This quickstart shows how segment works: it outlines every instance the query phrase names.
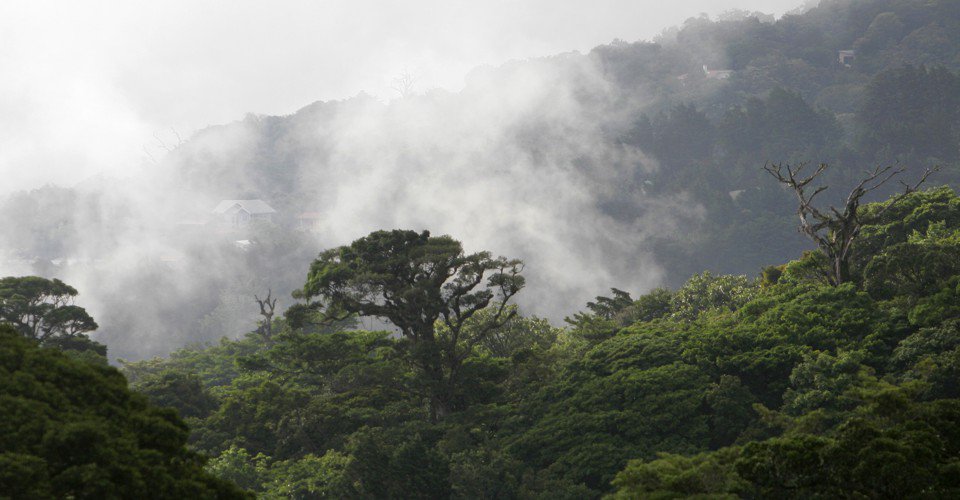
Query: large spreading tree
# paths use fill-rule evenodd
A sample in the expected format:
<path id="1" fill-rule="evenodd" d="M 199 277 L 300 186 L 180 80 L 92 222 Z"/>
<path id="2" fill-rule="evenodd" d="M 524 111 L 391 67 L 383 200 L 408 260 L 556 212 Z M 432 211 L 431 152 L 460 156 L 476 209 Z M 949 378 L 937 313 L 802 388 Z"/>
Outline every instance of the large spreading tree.
<path id="1" fill-rule="evenodd" d="M 508 307 L 508 302 L 524 285 L 522 261 L 492 256 L 489 252 L 465 253 L 462 244 L 449 236 L 431 236 L 428 231 L 393 230 L 374 232 L 347 245 L 323 251 L 312 264 L 301 296 L 312 303 L 292 310 L 288 316 L 301 317 L 304 310 L 318 310 L 326 321 L 336 321 L 352 316 L 378 317 L 391 322 L 409 344 L 410 358 L 422 376 L 424 397 L 429 401 L 430 420 L 436 421 L 450 411 L 463 366 L 473 349 L 491 333 L 513 317 L 516 309 Z M 483 310 L 488 310 L 479 326 L 470 320 Z"/>
<path id="2" fill-rule="evenodd" d="M 58 279 L 52 280 L 35 276 L 0 278 L 0 322 L 10 323 L 24 336 L 44 343 L 57 338 L 71 338 L 84 336 L 88 332 L 96 330 L 99 326 L 86 311 L 72 302 L 78 293 L 76 289 Z"/>

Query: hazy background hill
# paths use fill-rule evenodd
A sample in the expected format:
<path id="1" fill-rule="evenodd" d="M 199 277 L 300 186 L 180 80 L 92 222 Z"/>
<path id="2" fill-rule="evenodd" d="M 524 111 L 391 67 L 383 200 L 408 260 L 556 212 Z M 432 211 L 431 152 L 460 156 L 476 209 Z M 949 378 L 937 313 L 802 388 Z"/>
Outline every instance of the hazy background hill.
<path id="1" fill-rule="evenodd" d="M 179 143 L 147 169 L 122 180 L 94 179 L 72 188 L 49 187 L 13 194 L 2 202 L 2 272 L 60 277 L 78 287 L 81 301 L 103 326 L 96 338 L 110 346 L 112 356 L 135 358 L 164 353 L 184 343 L 237 335 L 253 328 L 257 309 L 251 297 L 271 289 L 282 298 L 301 285 L 308 262 L 322 248 L 342 244 L 381 227 L 406 227 L 452 234 L 468 247 L 526 259 L 530 284 L 520 304 L 528 311 L 558 320 L 610 286 L 641 293 L 657 285 L 675 286 L 700 270 L 755 275 L 763 265 L 782 262 L 807 247 L 795 230 L 792 200 L 760 170 L 764 162 L 829 162 L 833 167 L 826 181 L 840 188 L 876 164 L 899 162 L 914 171 L 935 163 L 945 166 L 933 184 L 957 180 L 960 143 L 960 5 L 950 1 L 825 1 L 812 10 L 775 20 L 763 14 L 733 13 L 719 20 L 695 18 L 649 42 L 616 42 L 590 50 L 475 69 L 462 92 L 405 88 L 403 97 L 387 102 L 362 94 L 348 100 L 313 103 L 288 116 L 256 116 L 203 130 Z M 222 199 L 262 199 L 278 211 L 272 223 L 231 230 L 207 224 L 211 209 Z M 301 213 L 319 214 L 313 231 L 299 231 Z M 841 51 L 854 51 L 854 59 L 841 63 Z"/>

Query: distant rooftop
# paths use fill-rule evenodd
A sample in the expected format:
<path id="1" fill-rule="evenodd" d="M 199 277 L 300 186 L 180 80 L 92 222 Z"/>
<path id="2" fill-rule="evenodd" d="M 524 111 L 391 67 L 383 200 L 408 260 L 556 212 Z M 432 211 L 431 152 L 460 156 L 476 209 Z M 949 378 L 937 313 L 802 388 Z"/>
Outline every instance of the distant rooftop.
<path id="1" fill-rule="evenodd" d="M 242 209 L 251 214 L 271 214 L 277 212 L 265 202 L 259 199 L 252 200 L 223 200 L 211 211 L 216 214 L 224 214 L 235 207 Z"/>

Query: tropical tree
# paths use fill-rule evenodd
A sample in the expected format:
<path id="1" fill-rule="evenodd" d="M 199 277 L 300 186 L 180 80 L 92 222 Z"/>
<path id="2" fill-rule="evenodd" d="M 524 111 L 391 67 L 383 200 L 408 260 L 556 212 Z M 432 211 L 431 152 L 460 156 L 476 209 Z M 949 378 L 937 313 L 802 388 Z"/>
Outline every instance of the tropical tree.
<path id="1" fill-rule="evenodd" d="M 0 322 L 9 322 L 23 335 L 43 343 L 58 338 L 85 337 L 85 333 L 98 329 L 98 325 L 83 308 L 73 304 L 73 299 L 78 293 L 76 289 L 57 279 L 51 280 L 35 276 L 0 278 Z"/>
<path id="2" fill-rule="evenodd" d="M 375 232 L 348 245 L 326 250 L 312 263 L 305 286 L 299 296 L 314 302 L 292 309 L 294 318 L 305 318 L 304 310 L 317 311 L 325 322 L 338 321 L 355 315 L 381 318 L 390 321 L 410 344 L 411 359 L 423 376 L 431 420 L 435 421 L 447 414 L 465 359 L 491 333 L 516 315 L 507 303 L 524 285 L 522 261 L 493 256 L 487 251 L 465 254 L 461 243 L 448 236 L 432 237 L 428 231 L 393 230 Z M 477 313 L 488 308 L 492 311 L 485 316 L 484 324 L 464 328 Z M 437 329 L 437 325 L 442 325 L 442 336 Z"/>

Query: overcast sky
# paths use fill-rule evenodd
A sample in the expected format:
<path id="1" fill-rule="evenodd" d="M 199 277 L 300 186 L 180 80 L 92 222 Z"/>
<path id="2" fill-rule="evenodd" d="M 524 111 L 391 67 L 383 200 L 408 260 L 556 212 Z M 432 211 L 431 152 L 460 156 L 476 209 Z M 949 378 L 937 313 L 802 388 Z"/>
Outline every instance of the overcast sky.
<path id="1" fill-rule="evenodd" d="M 197 1 L 79 1 L 5 0 L 0 3 L 0 193 L 50 182 L 68 186 L 101 171 L 114 174 L 142 167 L 148 150 L 159 154 L 154 134 L 170 145 L 176 142 L 171 129 L 186 137 L 200 127 L 240 119 L 245 113 L 288 114 L 313 101 L 347 98 L 363 91 L 386 100 L 392 97 L 391 82 L 403 73 L 413 75 L 417 91 L 438 87 L 457 91 L 470 68 L 575 50 L 583 52 L 617 38 L 628 41 L 649 40 L 664 29 L 703 12 L 715 15 L 734 8 L 781 14 L 797 7 L 804 0 L 526 0 L 457 0 Z"/>

